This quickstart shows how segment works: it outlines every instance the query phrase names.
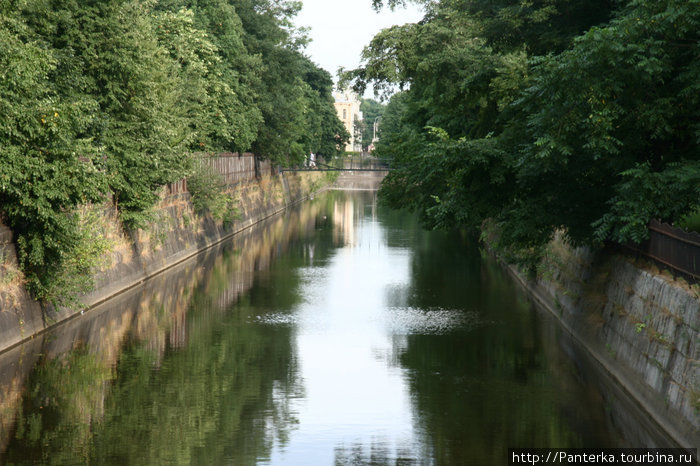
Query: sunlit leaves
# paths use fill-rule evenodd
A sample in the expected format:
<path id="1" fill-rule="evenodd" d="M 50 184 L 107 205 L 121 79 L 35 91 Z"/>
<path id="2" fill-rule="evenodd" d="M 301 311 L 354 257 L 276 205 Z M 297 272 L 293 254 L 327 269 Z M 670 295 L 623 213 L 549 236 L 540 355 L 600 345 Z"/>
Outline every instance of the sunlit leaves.
<path id="1" fill-rule="evenodd" d="M 330 77 L 322 74 L 296 49 L 305 43 L 303 33 L 292 28 L 291 18 L 300 9 L 300 2 L 256 0 L 202 0 L 193 3 L 182 0 L 65 0 L 8 0 L 0 3 L 0 199 L 3 221 L 15 231 L 22 266 L 32 292 L 40 299 L 50 300 L 63 270 L 80 256 L 80 227 L 74 210 L 82 203 L 113 201 L 126 228 L 146 228 L 162 186 L 190 174 L 191 151 L 246 151 L 254 147 L 271 149 L 262 154 L 283 163 L 301 159 L 310 151 L 334 156 L 344 133 L 332 107 Z"/>
<path id="2" fill-rule="evenodd" d="M 62 258 L 77 248 L 80 240 L 78 218 L 73 212 L 78 204 L 99 200 L 106 189 L 104 181 L 93 165 L 99 150 L 84 132 L 92 122 L 91 114 L 97 107 L 96 102 L 88 96 L 73 93 L 62 98 L 60 84 L 53 79 L 60 68 L 60 55 L 53 50 L 47 49 L 41 41 L 13 11 L 0 10 L 0 122 L 0 199 L 4 220 L 13 227 L 17 240 L 19 259 L 32 292 L 42 299 L 51 298 L 51 281 L 61 273 Z"/>

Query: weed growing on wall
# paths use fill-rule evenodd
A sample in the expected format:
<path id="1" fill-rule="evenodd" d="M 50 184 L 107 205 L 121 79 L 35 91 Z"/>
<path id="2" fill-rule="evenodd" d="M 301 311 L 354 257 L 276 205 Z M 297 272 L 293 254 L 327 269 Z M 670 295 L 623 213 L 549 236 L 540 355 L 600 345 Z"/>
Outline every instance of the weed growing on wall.
<path id="1" fill-rule="evenodd" d="M 691 402 L 693 407 L 696 413 L 700 413 L 700 390 L 694 390 L 692 391 Z"/>
<path id="2" fill-rule="evenodd" d="M 216 173 L 209 162 L 205 157 L 194 163 L 194 171 L 187 179 L 188 189 L 190 193 L 194 209 L 197 214 L 202 215 L 209 212 L 216 221 L 220 221 L 227 225 L 231 224 L 236 219 L 240 216 L 236 200 L 226 189 L 226 185 L 220 174 Z"/>
<path id="3" fill-rule="evenodd" d="M 169 222 L 170 219 L 166 213 L 162 211 L 155 211 L 154 209 L 153 219 L 149 227 L 150 239 L 149 243 L 152 252 L 155 251 L 165 243 L 167 239 L 167 232 L 172 228 Z"/>

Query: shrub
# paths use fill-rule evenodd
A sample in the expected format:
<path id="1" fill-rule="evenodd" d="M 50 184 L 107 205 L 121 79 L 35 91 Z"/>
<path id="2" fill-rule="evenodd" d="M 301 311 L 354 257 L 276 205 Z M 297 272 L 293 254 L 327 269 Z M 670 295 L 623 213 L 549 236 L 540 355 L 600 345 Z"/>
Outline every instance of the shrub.
<path id="1" fill-rule="evenodd" d="M 187 179 L 188 189 L 191 195 L 192 202 L 196 213 L 202 215 L 209 212 L 215 220 L 223 222 L 225 226 L 232 223 L 239 215 L 237 202 L 226 189 L 225 183 L 221 176 L 214 171 L 207 158 L 202 158 L 195 161 L 193 172 Z"/>
<path id="2" fill-rule="evenodd" d="M 700 208 L 682 218 L 678 223 L 678 226 L 686 230 L 691 231 L 700 232 Z"/>

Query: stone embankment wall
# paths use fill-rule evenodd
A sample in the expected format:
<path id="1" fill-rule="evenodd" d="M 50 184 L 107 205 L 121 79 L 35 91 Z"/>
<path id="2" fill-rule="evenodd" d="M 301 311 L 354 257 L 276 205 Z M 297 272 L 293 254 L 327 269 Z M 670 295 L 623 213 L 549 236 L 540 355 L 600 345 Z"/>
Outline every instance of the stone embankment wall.
<path id="1" fill-rule="evenodd" d="M 534 279 L 513 267 L 509 267 L 515 276 L 530 292 L 535 299 L 559 319 L 564 326 L 570 331 L 640 405 L 661 428 L 682 447 L 697 447 L 700 443 L 700 286 L 689 284 L 647 262 L 605 250 L 594 252 L 584 248 L 572 249 L 558 239 L 551 243 Z M 647 447 L 663 445 L 635 445 Z"/>
<path id="2" fill-rule="evenodd" d="M 35 364 L 40 361 L 44 370 L 42 376 L 45 390 L 52 391 L 51 386 L 63 384 L 63 377 L 48 377 L 46 372 L 63 373 L 67 368 L 59 360 L 78 345 L 82 350 L 71 354 L 71 364 L 83 367 L 83 388 L 80 383 L 60 392 L 71 400 L 70 406 L 62 406 L 63 416 L 81 420 L 82 425 L 87 426 L 104 421 L 106 398 L 110 392 L 108 388 L 114 381 L 126 337 L 138 341 L 140 347 L 149 353 L 154 368 L 159 368 L 170 349 L 184 347 L 200 338 L 204 330 L 219 327 L 218 322 L 254 286 L 254 277 L 258 272 L 270 270 L 279 254 L 293 247 L 300 238 L 314 237 L 316 229 L 316 220 L 324 204 L 316 203 L 307 208 L 289 209 L 283 214 L 273 216 L 146 281 L 91 309 L 83 315 L 62 323 L 56 331 L 43 334 L 0 354 L 0 456 L 17 433 L 18 426 L 26 425 L 27 416 L 23 414 L 22 405 Z M 66 434 L 60 438 L 63 451 L 83 452 L 83 446 L 98 432 L 88 428 L 77 435 Z M 191 311 L 205 305 L 208 311 L 192 315 Z M 202 432 L 209 432 L 215 425 L 200 426 Z M 206 283 L 206 293 L 198 292 Z"/>
<path id="3" fill-rule="evenodd" d="M 336 186 L 340 186 L 343 190 L 352 191 L 377 190 L 380 186 L 383 179 L 389 171 L 359 172 L 348 171 L 346 172 L 341 172 L 335 184 Z"/>
<path id="4" fill-rule="evenodd" d="M 216 221 L 209 215 L 199 215 L 194 211 L 188 192 L 164 196 L 156 211 L 156 218 L 148 229 L 125 234 L 117 220 L 116 212 L 110 207 L 99 208 L 101 235 L 109 240 L 111 253 L 100 270 L 95 270 L 93 291 L 81 297 L 81 302 L 89 308 L 124 291 L 245 229 L 254 224 L 285 209 L 289 205 L 303 200 L 329 183 L 327 175 L 320 172 L 288 173 L 265 177 L 260 180 L 244 182 L 228 188 L 236 199 L 239 212 L 235 221 L 228 225 Z M 22 274 L 18 268 L 16 254 L 11 231 L 0 224 L 0 352 L 36 335 L 54 325 L 70 318 L 78 311 L 72 309 L 46 310 L 29 297 L 23 284 Z"/>

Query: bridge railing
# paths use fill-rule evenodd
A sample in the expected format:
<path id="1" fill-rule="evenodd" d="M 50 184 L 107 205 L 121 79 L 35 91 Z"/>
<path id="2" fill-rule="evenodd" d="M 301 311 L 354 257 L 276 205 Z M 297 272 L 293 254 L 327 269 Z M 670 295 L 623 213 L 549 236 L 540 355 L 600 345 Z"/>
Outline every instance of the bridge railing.
<path id="1" fill-rule="evenodd" d="M 307 171 L 311 170 L 328 171 L 385 171 L 389 170 L 389 165 L 379 158 L 364 155 L 336 157 L 327 162 L 323 157 L 316 156 L 307 158 L 305 161 L 295 166 L 283 168 L 279 168 L 280 172 L 289 171 Z"/>
<path id="2" fill-rule="evenodd" d="M 343 162 L 343 168 L 353 170 L 373 170 L 388 169 L 388 165 L 383 161 L 377 157 L 367 156 L 352 156 L 352 157 L 341 159 Z"/>
<path id="3" fill-rule="evenodd" d="M 199 154 L 198 163 L 206 164 L 212 168 L 213 172 L 221 176 L 227 186 L 231 186 L 256 180 L 258 176 L 276 175 L 278 169 L 269 161 L 263 161 L 257 160 L 258 167 L 256 171 L 256 161 L 253 153 L 222 153 L 217 155 Z M 346 157 L 339 157 L 327 162 L 321 157 L 311 158 L 299 166 L 284 170 L 329 170 L 388 170 L 387 164 L 375 157 L 360 154 Z M 187 179 L 183 178 L 167 186 L 168 194 L 174 195 L 188 192 Z"/>

